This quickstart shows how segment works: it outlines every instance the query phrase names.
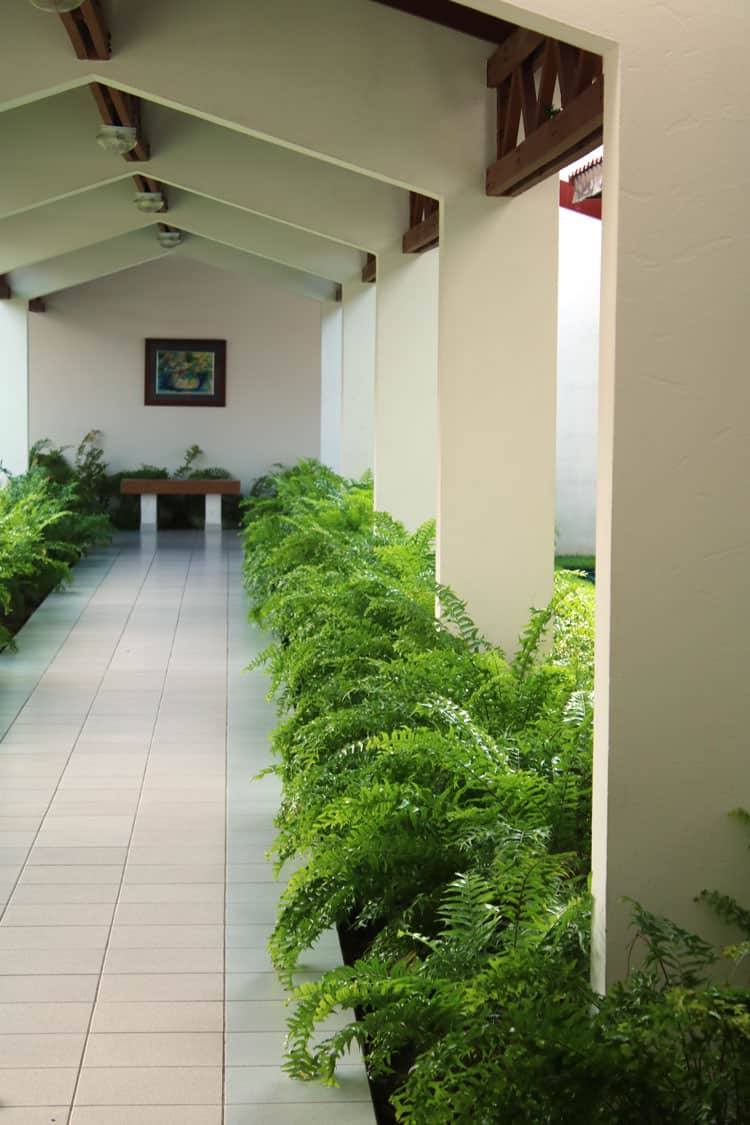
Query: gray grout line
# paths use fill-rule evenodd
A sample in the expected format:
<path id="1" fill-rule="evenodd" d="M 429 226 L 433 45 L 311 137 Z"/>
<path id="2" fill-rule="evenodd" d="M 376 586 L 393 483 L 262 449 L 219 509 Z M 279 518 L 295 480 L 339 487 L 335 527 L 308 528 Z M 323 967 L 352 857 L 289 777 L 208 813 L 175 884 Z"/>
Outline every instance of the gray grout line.
<path id="1" fill-rule="evenodd" d="M 225 702 L 224 753 L 225 782 L 224 791 L 224 867 L 223 934 L 222 983 L 222 1057 L 221 1096 L 221 1125 L 225 1125 L 227 1092 L 226 1085 L 227 1063 L 227 1020 L 226 1016 L 227 994 L 226 984 L 227 976 L 228 875 L 229 831 L 229 787 L 230 783 L 229 768 L 229 705 L 230 655 L 230 607 L 231 603 L 230 590 L 230 555 L 228 551 L 226 556 L 225 675 L 226 681 Z"/>
<path id="2" fill-rule="evenodd" d="M 171 658 L 180 618 L 180 614 L 191 566 L 193 552 L 190 550 L 186 572 L 175 621 L 169 653 L 165 665 L 159 703 L 154 716 L 148 750 L 144 764 L 142 776 L 120 879 L 115 900 L 115 904 L 104 948 L 89 1018 L 83 1041 L 80 1060 L 74 1085 L 71 1095 L 68 1116 L 69 1121 L 74 1109 L 85 1057 L 97 1004 L 114 922 L 124 880 L 132 839 L 139 810 L 155 732 L 157 725 Z M 113 657 L 117 651 L 150 575 L 159 549 L 155 544 L 151 560 L 133 601 L 118 641 L 113 650 Z M 108 671 L 112 661 L 112 656 L 106 667 Z"/>
<path id="3" fill-rule="evenodd" d="M 110 573 L 121 553 L 118 548 L 112 548 L 116 552 L 110 560 L 108 566 L 90 592 L 89 596 L 77 615 L 71 620 L 69 628 L 57 646 L 43 665 L 39 674 L 27 693 L 24 701 L 15 713 L 7 722 L 5 726 L 0 732 L 0 743 L 17 720 L 20 714 L 39 685 L 43 677 L 60 652 L 83 615 L 89 607 L 92 600 Z M 31 617 L 47 603 L 48 599 L 56 594 L 56 590 L 50 592 Z M 17 635 L 23 644 L 22 634 L 27 621 Z M 8 658 L 13 658 L 11 653 Z M 73 573 L 75 579 L 75 567 Z"/>
<path id="4" fill-rule="evenodd" d="M 227 967 L 235 967 L 230 955 L 236 942 L 238 948 L 254 948 L 263 928 L 272 928 L 272 911 L 263 897 L 263 912 L 247 906 L 262 894 L 270 896 L 270 888 L 279 889 L 279 882 L 266 878 L 261 865 L 268 842 L 261 839 L 255 846 L 243 839 L 243 825 L 251 828 L 251 840 L 261 835 L 253 831 L 254 817 L 260 817 L 265 826 L 276 811 L 277 800 L 255 797 L 249 787 L 250 777 L 262 763 L 256 759 L 268 749 L 268 731 L 264 716 L 270 715 L 269 706 L 262 696 L 256 696 L 260 673 L 253 680 L 242 672 L 258 647 L 261 636 L 245 622 L 246 607 L 241 584 L 241 551 L 233 549 L 233 544 L 222 538 L 215 554 L 207 544 L 203 551 L 195 538 L 177 535 L 165 538 L 164 546 L 157 541 L 154 549 L 133 552 L 127 543 L 122 548 L 122 569 L 104 594 L 111 594 L 99 603 L 102 612 L 85 624 L 78 641 L 71 650 L 72 665 L 66 663 L 62 677 L 76 692 L 79 647 L 83 651 L 89 643 L 99 650 L 99 655 L 80 665 L 84 677 L 88 676 L 87 692 L 94 692 L 90 700 L 83 694 L 84 702 L 90 702 L 39 828 L 48 823 L 49 810 L 66 774 L 72 783 L 92 784 L 82 756 L 80 768 L 69 765 L 77 749 L 80 756 L 96 753 L 96 735 L 111 739 L 109 763 L 116 774 L 124 754 L 116 744 L 123 738 L 127 744 L 132 736 L 126 731 L 121 732 L 117 717 L 108 717 L 110 706 L 103 703 L 100 721 L 90 724 L 91 739 L 83 739 L 86 722 L 110 680 L 106 678 L 112 668 L 113 685 L 130 691 L 130 683 L 119 683 L 120 674 L 136 674 L 132 682 L 156 689 L 160 673 L 161 687 L 149 697 L 149 705 L 139 709 L 141 721 L 132 723 L 137 755 L 128 766 L 127 774 L 134 770 L 126 803 L 132 817 L 126 846 L 119 835 L 118 853 L 124 856 L 118 880 L 118 871 L 109 871 L 116 881 L 87 884 L 89 886 L 105 886 L 110 890 L 93 898 L 107 898 L 104 905 L 111 910 L 109 925 L 101 925 L 99 937 L 103 945 L 99 960 L 92 957 L 88 965 L 96 962 L 95 972 L 37 972 L 32 969 L 37 961 L 20 958 L 22 971 L 12 973 L 21 979 L 39 982 L 39 987 L 19 984 L 12 992 L 27 998 L 3 1003 L 23 1004 L 35 1001 L 35 993 L 46 996 L 47 988 L 42 982 L 50 979 L 85 978 L 87 982 L 80 995 L 87 994 L 85 1000 L 69 999 L 61 1005 L 89 1003 L 89 1011 L 81 1010 L 86 1025 L 76 1068 L 69 1068 L 72 1091 L 64 1108 L 57 1103 L 60 1125 L 75 1119 L 81 1110 L 77 1098 L 87 1095 L 86 1054 L 97 1034 L 101 1034 L 100 1043 L 109 1043 L 108 1052 L 117 1040 L 109 1037 L 130 1033 L 110 1024 L 112 1030 L 94 1033 L 92 1029 L 109 979 L 122 981 L 108 1002 L 126 1002 L 132 998 L 138 1004 L 161 998 L 147 988 L 141 996 L 132 991 L 127 977 L 141 977 L 145 971 L 139 965 L 139 958 L 113 963 L 114 978 L 107 975 L 107 960 L 113 947 L 119 943 L 116 935 L 121 901 L 161 903 L 158 883 L 146 882 L 142 888 L 133 883 L 134 894 L 125 891 L 128 869 L 136 880 L 150 880 L 149 867 L 185 865 L 187 858 L 180 855 L 180 847 L 167 839 L 164 846 L 176 854 L 173 860 L 152 860 L 157 853 L 149 850 L 149 828 L 161 828 L 159 814 L 154 822 L 151 811 L 149 794 L 153 790 L 153 801 L 174 800 L 174 796 L 158 792 L 172 788 L 169 778 L 173 763 L 179 771 L 187 760 L 193 741 L 198 752 L 201 741 L 205 742 L 205 753 L 210 751 L 211 760 L 204 769 L 202 765 L 190 765 L 188 771 L 193 773 L 192 785 L 197 787 L 195 794 L 185 794 L 184 806 L 190 828 L 180 838 L 190 847 L 192 825 L 200 825 L 205 812 L 215 826 L 205 833 L 214 857 L 223 843 L 223 864 L 215 863 L 197 872 L 190 864 L 181 871 L 174 872 L 179 883 L 184 879 L 195 885 L 190 875 L 196 874 L 206 880 L 206 886 L 220 884 L 223 866 L 223 887 L 206 895 L 196 892 L 196 900 L 208 898 L 216 905 L 213 908 L 217 922 L 202 923 L 214 929 L 220 942 L 223 926 L 224 941 L 205 946 L 216 952 L 202 955 L 186 964 L 199 965 L 204 955 L 215 964 L 210 970 L 193 968 L 190 972 L 175 966 L 180 964 L 167 957 L 158 963 L 167 967 L 156 971 L 156 977 L 166 980 L 173 975 L 175 982 L 158 991 L 165 993 L 162 1003 L 182 1006 L 196 1003 L 197 995 L 203 987 L 189 983 L 209 974 L 217 978 L 211 985 L 211 1001 L 221 1002 L 221 1016 L 214 1007 L 211 1030 L 204 1033 L 221 1037 L 221 1061 L 189 1063 L 189 1069 L 202 1076 L 199 1083 L 211 1088 L 212 1103 L 211 1122 L 227 1124 L 244 1114 L 268 1113 L 277 1125 L 287 1119 L 283 1106 L 309 1107 L 311 1112 L 318 1114 L 324 1104 L 348 1121 L 346 1105 L 358 1122 L 371 1123 L 369 1103 L 361 1099 L 361 1063 L 345 1060 L 346 1074 L 354 1075 L 355 1086 L 346 1091 L 332 1091 L 321 1102 L 320 1091 L 311 1092 L 282 1076 L 280 1046 L 263 1052 L 268 1061 L 259 1061 L 259 1056 L 245 1048 L 253 1039 L 244 1039 L 240 1030 L 234 1040 L 228 1016 L 232 1012 L 230 996 L 253 1003 L 245 985 L 241 953 L 234 974 L 227 973 Z M 201 1033 L 185 1023 L 183 1031 L 163 1031 L 173 1037 L 174 1062 L 151 1064 L 151 1055 L 139 1048 L 144 1061 L 139 1065 L 116 1056 L 105 1062 L 103 1059 L 99 1066 L 116 1070 L 121 1061 L 126 1068 L 135 1067 L 124 1091 L 120 1091 L 131 1107 L 147 1104 L 158 1117 L 158 1106 L 139 1095 L 136 1070 L 148 1071 L 150 1073 L 181 1066 L 184 1044 L 190 1035 Z M 185 941 L 203 941 L 210 928 L 191 932 L 191 927 L 200 923 L 158 922 L 159 912 L 150 916 L 146 910 L 145 921 L 134 921 L 133 925 L 148 930 L 149 923 L 164 929 L 164 941 L 160 935 L 153 946 L 145 932 L 142 939 L 133 931 L 138 948 L 170 948 L 172 926 L 186 928 Z M 68 845 L 65 838 L 57 846 L 75 848 L 69 860 L 74 865 L 88 863 L 84 845 L 87 839 L 90 847 L 115 847 L 90 841 L 115 837 L 108 827 L 101 834 L 81 833 L 74 822 L 70 838 L 75 843 Z M 270 992 L 262 1003 L 283 1006 L 282 995 L 272 983 L 278 980 L 266 957 L 258 969 L 249 969 L 263 993 Z M 206 707 L 198 703 L 182 715 L 182 698 L 188 698 L 193 684 L 202 684 L 201 673 L 206 669 L 210 673 L 206 688 L 219 690 L 224 683 L 225 699 L 209 694 Z M 49 890 L 40 897 L 53 916 L 55 899 L 63 899 L 68 908 L 62 916 L 75 922 L 78 897 Z M 40 696 L 34 713 L 44 728 L 57 721 L 54 692 L 51 694 L 51 712 L 45 710 L 47 696 Z M 38 860 L 51 864 L 50 870 L 42 872 L 40 885 L 49 889 L 55 885 L 55 866 L 68 866 L 62 859 L 57 865 L 54 852 L 45 853 Z M 103 647 L 98 643 L 101 634 L 114 635 L 111 626 L 116 607 L 115 625 L 120 635 Z M 59 945 L 65 947 L 65 932 L 77 935 L 82 931 L 76 925 L 63 927 Z M 191 849 L 191 863 L 202 866 L 202 845 Z M 131 866 L 134 849 L 140 847 L 139 817 L 146 833 L 143 846 L 134 857 L 139 861 Z M 94 763 L 95 770 L 102 770 L 101 781 L 95 784 L 107 789 L 107 766 Z M 18 921 L 17 926 L 31 926 L 42 916 L 38 911 L 25 915 L 31 922 Z M 98 1095 L 107 1100 L 106 1080 L 100 1074 Z M 38 1032 L 12 1032 L 28 1043 Z M 104 671 L 91 686 L 91 668 L 98 672 L 100 660 Z M 99 589 L 117 560 L 115 557 L 95 588 Z M 87 801 L 84 790 L 71 797 L 72 802 Z M 249 736 L 258 746 L 246 759 Z M 264 1033 L 283 1036 L 283 1027 L 276 1027 Z M 115 716 L 129 714 L 127 706 L 115 708 Z M 24 896 L 23 903 L 35 905 L 36 895 Z M 41 648 L 45 639 L 43 627 L 36 638 Z M 242 1102 L 237 1099 L 261 1097 L 259 1102 Z M 119 1112 L 128 1117 L 128 1105 L 121 1105 Z M 73 998 L 72 984 L 61 986 Z M 27 855 L 22 874 L 31 870 Z M 69 875 L 61 870 L 56 876 L 64 881 Z M 144 665 L 154 668 L 149 681 Z M 210 779 L 210 792 L 205 788 L 202 778 Z M 54 917 L 37 925 L 54 925 Z M 41 962 L 44 971 L 56 962 Z M 198 802 L 192 815 L 189 811 L 196 797 Z M 139 1034 L 160 1034 L 157 1028 Z M 153 661 L 149 655 L 152 642 L 155 650 Z M 160 599 L 166 595 L 169 603 L 162 605 Z M 149 621 L 151 609 L 158 619 Z M 220 987 L 217 973 L 223 968 Z M 77 873 L 73 869 L 69 874 L 74 881 Z M 191 716 L 196 716 L 195 734 Z M 154 871 L 154 878 L 160 878 L 162 873 Z M 158 770 L 153 773 L 155 762 L 159 762 Z M 160 757 L 158 749 L 168 752 Z M 90 593 L 87 606 L 95 595 Z M 184 987 L 177 980 L 184 977 Z M 202 1060 L 210 1056 L 195 1055 Z M 105 858 L 110 852 L 98 853 Z M 231 1056 L 226 1051 L 231 1043 Z M 73 624 L 65 636 L 73 632 Z M 223 834 L 220 821 L 224 817 Z M 93 870 L 89 874 L 100 879 Z M 77 624 L 85 609 L 76 618 Z M 267 891 L 252 890 L 267 887 Z"/>
<path id="5" fill-rule="evenodd" d="M 28 865 L 28 859 L 35 846 L 45 820 L 58 793 L 60 784 L 75 751 L 82 731 L 87 721 L 112 657 L 101 676 L 97 687 L 93 694 L 91 702 L 83 717 L 70 750 L 66 757 L 54 788 L 25 856 L 18 873 L 5 902 L 0 908 L 0 924 L 3 919 L 8 906 Z M 19 710 L 18 715 L 30 699 L 47 671 L 71 634 L 96 593 L 108 576 L 116 559 L 112 563 L 71 627 L 65 639 L 58 648 L 41 674 L 23 706 Z M 119 638 L 113 647 L 113 654 L 119 643 Z M 2 737 L 12 728 L 8 727 Z M 2 748 L 2 742 L 0 738 L 0 751 Z"/>

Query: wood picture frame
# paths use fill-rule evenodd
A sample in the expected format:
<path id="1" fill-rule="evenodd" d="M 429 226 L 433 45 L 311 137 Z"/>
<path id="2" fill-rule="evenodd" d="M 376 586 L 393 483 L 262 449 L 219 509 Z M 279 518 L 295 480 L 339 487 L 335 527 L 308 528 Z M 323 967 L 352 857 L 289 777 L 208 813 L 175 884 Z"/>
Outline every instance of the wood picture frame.
<path id="1" fill-rule="evenodd" d="M 189 406 L 224 407 L 226 403 L 226 340 L 147 338 L 145 342 L 145 375 L 144 404 L 150 406 Z"/>

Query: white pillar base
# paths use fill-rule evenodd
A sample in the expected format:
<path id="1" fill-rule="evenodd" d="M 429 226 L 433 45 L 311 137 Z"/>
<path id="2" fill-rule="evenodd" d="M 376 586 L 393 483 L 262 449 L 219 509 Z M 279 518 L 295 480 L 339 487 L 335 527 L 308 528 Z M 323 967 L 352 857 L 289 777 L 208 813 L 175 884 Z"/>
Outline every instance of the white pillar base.
<path id="1" fill-rule="evenodd" d="M 220 494 L 206 494 L 205 499 L 205 529 L 216 528 L 220 529 L 222 525 L 222 498 Z"/>
<path id="2" fill-rule="evenodd" d="M 157 494 L 141 494 L 140 501 L 140 524 L 141 530 L 146 530 L 151 531 L 157 528 Z"/>

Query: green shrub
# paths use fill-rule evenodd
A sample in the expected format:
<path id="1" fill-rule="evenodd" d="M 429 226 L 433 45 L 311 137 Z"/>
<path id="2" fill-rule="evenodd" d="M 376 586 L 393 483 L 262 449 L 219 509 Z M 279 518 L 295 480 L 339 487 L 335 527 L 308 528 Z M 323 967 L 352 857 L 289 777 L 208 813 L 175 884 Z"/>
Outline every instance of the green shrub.
<path id="1" fill-rule="evenodd" d="M 0 489 L 0 644 L 7 644 L 30 610 L 54 588 L 69 579 L 71 566 L 93 547 L 108 542 L 110 536 L 107 518 L 101 512 L 88 510 L 81 500 L 77 483 L 71 479 L 62 482 L 49 474 L 42 460 L 34 463 L 27 473 L 9 478 L 7 484 Z"/>
<path id="2" fill-rule="evenodd" d="M 292 980 L 300 955 L 330 926 L 337 925 L 349 963 L 298 989 L 289 1029 L 288 1070 L 299 1077 L 335 1082 L 335 1065 L 355 1041 L 365 1047 L 369 1071 L 387 1090 L 398 1121 L 416 1125 L 621 1122 L 738 1123 L 749 1119 L 750 993 L 707 983 L 706 973 L 719 956 L 699 939 L 636 907 L 636 936 L 647 957 L 606 999 L 593 994 L 588 984 L 589 896 L 594 587 L 572 574 L 557 573 L 552 605 L 533 613 L 513 660 L 486 643 L 457 595 L 435 583 L 432 525 L 410 534 L 386 514 L 373 512 L 371 480 L 348 481 L 310 460 L 289 469 L 278 467 L 255 483 L 244 507 L 245 582 L 252 601 L 251 618 L 271 633 L 271 643 L 256 663 L 267 666 L 281 719 L 272 739 L 283 789 L 275 853 L 279 867 L 294 860 L 296 868 L 283 894 L 270 948 L 282 978 Z M 323 1036 L 319 1027 L 333 1011 L 354 1009 L 359 1017 Z M 721 896 L 705 896 L 736 922 L 745 916 Z"/>
<path id="3" fill-rule="evenodd" d="M 137 530 L 140 525 L 140 498 L 136 495 L 121 495 L 120 486 L 123 479 L 232 479 L 232 474 L 222 467 L 195 468 L 195 463 L 203 454 L 203 450 L 195 443 L 187 448 L 182 462 L 172 473 L 167 467 L 144 464 L 136 469 L 123 470 L 108 477 L 107 482 L 111 520 L 116 527 L 123 530 Z M 168 495 L 159 497 L 159 527 L 164 528 L 202 528 L 204 524 L 204 496 L 192 496 Z M 222 501 L 222 523 L 228 527 L 235 527 L 239 524 L 240 500 L 239 496 L 223 496 Z"/>

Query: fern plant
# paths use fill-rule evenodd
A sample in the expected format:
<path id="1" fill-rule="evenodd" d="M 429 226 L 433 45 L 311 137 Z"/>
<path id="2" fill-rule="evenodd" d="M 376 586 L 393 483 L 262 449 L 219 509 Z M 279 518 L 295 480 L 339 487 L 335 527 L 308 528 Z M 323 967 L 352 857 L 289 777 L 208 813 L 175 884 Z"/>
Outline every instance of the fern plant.
<path id="1" fill-rule="evenodd" d="M 295 860 L 270 944 L 280 975 L 291 982 L 305 950 L 336 924 L 350 962 L 296 988 L 290 1010 L 287 1068 L 297 1077 L 336 1083 L 336 1065 L 355 1044 L 364 1049 L 370 1075 L 388 1093 L 396 1120 L 407 1125 L 579 1125 L 602 1122 L 624 1125 L 737 1125 L 750 1119 L 750 992 L 715 978 L 722 952 L 634 904 L 635 949 L 643 951 L 626 980 L 601 998 L 588 985 L 588 892 L 593 704 L 593 587 L 558 572 L 552 604 L 532 613 L 512 661 L 482 638 L 460 596 L 435 582 L 432 524 L 411 535 L 386 514 L 373 512 L 371 480 L 349 481 L 308 459 L 289 469 L 278 466 L 257 482 L 244 506 L 244 575 L 254 617 L 271 635 L 257 663 L 267 668 L 280 717 L 272 742 L 283 790 L 274 854 L 278 867 Z M 749 938 L 750 913 L 727 895 L 703 891 L 702 899 Z M 351 1013 L 334 1032 L 321 1031 L 330 1014 Z M 750 947 L 745 941 L 724 952 L 741 960 Z"/>

